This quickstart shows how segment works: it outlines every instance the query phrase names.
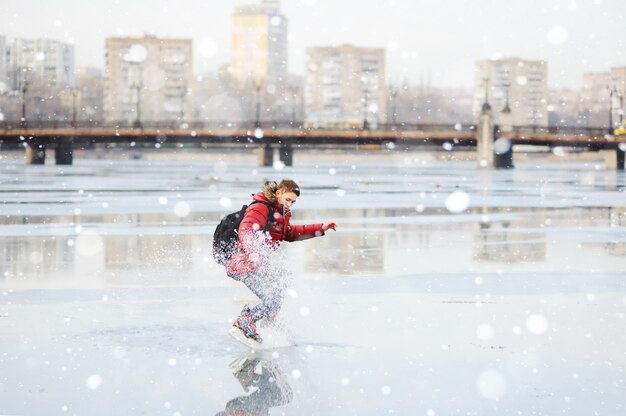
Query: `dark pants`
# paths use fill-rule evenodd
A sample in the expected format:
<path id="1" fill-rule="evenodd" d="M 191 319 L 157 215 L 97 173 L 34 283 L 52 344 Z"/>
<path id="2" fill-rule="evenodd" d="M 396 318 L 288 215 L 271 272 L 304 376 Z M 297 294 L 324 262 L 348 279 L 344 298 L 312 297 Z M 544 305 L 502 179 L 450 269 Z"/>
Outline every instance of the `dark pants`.
<path id="1" fill-rule="evenodd" d="M 283 302 L 286 288 L 285 283 L 282 279 L 253 272 L 248 274 L 232 276 L 233 279 L 240 281 L 246 285 L 261 301 L 261 303 L 251 308 L 249 314 L 253 321 L 256 322 L 262 319 L 267 318 L 273 319 L 279 311 Z"/>

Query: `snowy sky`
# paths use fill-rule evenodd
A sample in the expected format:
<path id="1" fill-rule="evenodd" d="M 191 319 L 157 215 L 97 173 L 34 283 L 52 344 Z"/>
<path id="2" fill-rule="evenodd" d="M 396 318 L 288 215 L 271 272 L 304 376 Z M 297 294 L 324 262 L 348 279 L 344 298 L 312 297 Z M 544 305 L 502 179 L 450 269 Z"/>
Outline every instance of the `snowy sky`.
<path id="1" fill-rule="evenodd" d="M 305 71 L 305 47 L 350 43 L 360 46 L 386 47 L 388 80 L 396 83 L 407 77 L 411 83 L 430 80 L 434 86 L 472 86 L 475 59 L 514 56 L 530 59 L 546 59 L 549 63 L 549 87 L 580 87 L 583 72 L 608 71 L 610 66 L 626 66 L 626 0 L 287 0 L 282 0 L 282 8 L 290 25 L 289 70 L 300 75 Z M 111 36 L 140 36 L 145 33 L 152 33 L 160 37 L 192 38 L 194 42 L 194 73 L 213 71 L 230 59 L 231 16 L 235 5 L 250 1 L 222 0 L 94 0 L 87 2 L 76 0 L 22 0 L 18 1 L 3 1 L 0 7 L 0 33 L 8 37 L 45 37 L 72 42 L 76 45 L 76 65 L 104 67 L 104 38 Z"/>

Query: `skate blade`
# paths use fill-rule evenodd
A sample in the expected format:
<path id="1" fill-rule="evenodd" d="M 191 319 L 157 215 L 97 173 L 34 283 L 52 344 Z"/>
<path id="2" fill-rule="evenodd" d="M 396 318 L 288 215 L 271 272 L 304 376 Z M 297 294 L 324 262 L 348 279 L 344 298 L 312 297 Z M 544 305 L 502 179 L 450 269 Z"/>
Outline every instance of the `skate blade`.
<path id="1" fill-rule="evenodd" d="M 243 334 L 241 330 L 233 326 L 228 332 L 231 337 L 243 344 L 254 350 L 259 350 L 263 349 L 263 345 L 247 337 Z"/>

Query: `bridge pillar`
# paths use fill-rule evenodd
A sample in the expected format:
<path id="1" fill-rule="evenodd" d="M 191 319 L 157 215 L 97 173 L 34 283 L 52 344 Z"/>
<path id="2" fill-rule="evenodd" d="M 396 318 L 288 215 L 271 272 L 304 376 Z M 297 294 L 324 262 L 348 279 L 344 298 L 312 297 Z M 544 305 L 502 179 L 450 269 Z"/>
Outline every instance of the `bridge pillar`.
<path id="1" fill-rule="evenodd" d="M 626 145 L 622 146 L 621 147 L 621 143 L 616 149 L 616 169 L 619 170 L 624 170 L 625 168 L 625 157 Z"/>
<path id="2" fill-rule="evenodd" d="M 513 146 L 509 144 L 508 146 L 508 150 L 499 153 L 495 151 L 494 158 L 494 167 L 497 169 L 510 169 L 514 167 L 513 162 Z M 503 139 L 498 139 L 501 140 Z"/>
<path id="3" fill-rule="evenodd" d="M 55 150 L 55 160 L 57 165 L 72 165 L 73 161 L 73 138 L 59 138 L 57 146 Z"/>
<path id="4" fill-rule="evenodd" d="M 480 114 L 477 132 L 477 159 L 480 168 L 490 168 L 494 166 L 494 125 L 493 114 L 490 106 L 488 103 L 484 103 Z"/>
<path id="5" fill-rule="evenodd" d="M 501 137 L 494 141 L 494 152 L 493 156 L 494 160 L 493 165 L 496 169 L 508 169 L 513 168 L 513 144 L 511 140 L 505 137 Z M 494 126 L 494 137 L 499 133 L 504 133 L 498 126 Z"/>
<path id="6" fill-rule="evenodd" d="M 32 144 L 28 144 L 25 150 L 25 155 L 26 163 L 32 165 L 37 165 L 41 164 L 41 165 L 45 164 L 46 148 L 43 146 L 33 143 Z"/>
<path id="7" fill-rule="evenodd" d="M 258 151 L 258 160 L 259 166 L 273 166 L 273 148 L 268 144 L 264 144 L 259 146 Z"/>
<path id="8" fill-rule="evenodd" d="M 290 145 L 282 145 L 279 150 L 279 159 L 283 162 L 285 166 L 293 166 L 293 155 L 294 151 L 292 146 Z"/>

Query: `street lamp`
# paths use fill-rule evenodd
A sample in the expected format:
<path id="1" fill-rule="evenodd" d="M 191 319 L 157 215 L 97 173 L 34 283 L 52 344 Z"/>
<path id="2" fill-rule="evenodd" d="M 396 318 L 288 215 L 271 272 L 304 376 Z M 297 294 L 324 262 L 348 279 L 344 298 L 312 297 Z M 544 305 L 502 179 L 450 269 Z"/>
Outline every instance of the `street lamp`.
<path id="1" fill-rule="evenodd" d="M 608 134 L 610 135 L 614 135 L 613 113 L 614 107 L 614 97 L 617 96 L 618 92 L 616 87 L 610 88 L 610 85 L 609 88 L 609 123 Z"/>
<path id="2" fill-rule="evenodd" d="M 361 79 L 364 85 L 363 94 L 363 118 L 362 129 L 364 130 L 368 130 L 369 128 L 369 124 L 367 115 L 368 109 L 369 90 L 368 88 L 367 79 L 364 75 Z"/>
<path id="3" fill-rule="evenodd" d="M 617 112 L 619 115 L 619 124 L 621 128 L 624 121 L 624 97 L 620 92 L 619 99 L 619 110 L 617 110 Z"/>
<path id="4" fill-rule="evenodd" d="M 134 127 L 137 128 L 141 128 L 141 90 L 142 86 L 140 81 L 134 83 L 133 86 L 136 90 L 136 118 L 134 123 Z"/>
<path id="5" fill-rule="evenodd" d="M 295 126 L 296 112 L 296 108 L 297 102 L 296 98 L 297 96 L 298 88 L 296 85 L 292 85 L 290 91 L 291 89 L 292 97 L 292 111 L 291 120 L 292 118 L 291 124 L 293 128 Z"/>
<path id="6" fill-rule="evenodd" d="M 76 129 L 77 123 L 77 114 L 76 105 L 77 91 L 74 87 L 74 89 L 72 89 L 72 127 Z"/>
<path id="7" fill-rule="evenodd" d="M 609 134 L 614 135 L 615 133 L 615 126 L 613 118 L 613 114 L 615 109 L 617 108 L 617 113 L 619 117 L 619 126 L 621 127 L 623 123 L 623 116 L 624 112 L 623 105 L 623 96 L 617 88 L 617 86 L 613 86 L 609 94 L 610 99 L 609 108 Z"/>
<path id="8" fill-rule="evenodd" d="M 392 85 L 391 88 L 392 108 L 392 124 L 394 129 L 397 123 L 397 101 L 398 89 Z"/>
<path id="9" fill-rule="evenodd" d="M 255 129 L 260 129 L 261 125 L 260 119 L 261 93 L 261 89 L 263 84 L 261 80 L 257 79 L 254 83 L 254 87 L 256 92 L 255 101 L 256 105 L 255 118 Z"/>
<path id="10" fill-rule="evenodd" d="M 22 128 L 26 128 L 27 127 L 26 116 L 26 94 L 28 90 L 29 81 L 25 80 L 22 83 L 21 93 L 22 105 L 22 111 L 21 120 L 20 124 Z"/>
<path id="11" fill-rule="evenodd" d="M 185 113 L 184 110 L 185 97 L 187 93 L 187 89 L 184 83 L 180 92 L 180 107 L 179 120 L 182 125 L 183 122 Z"/>
<path id="12" fill-rule="evenodd" d="M 484 103 L 488 103 L 489 101 L 489 86 L 490 78 L 488 77 L 484 77 L 483 79 L 484 87 L 485 85 Z"/>

